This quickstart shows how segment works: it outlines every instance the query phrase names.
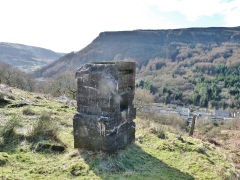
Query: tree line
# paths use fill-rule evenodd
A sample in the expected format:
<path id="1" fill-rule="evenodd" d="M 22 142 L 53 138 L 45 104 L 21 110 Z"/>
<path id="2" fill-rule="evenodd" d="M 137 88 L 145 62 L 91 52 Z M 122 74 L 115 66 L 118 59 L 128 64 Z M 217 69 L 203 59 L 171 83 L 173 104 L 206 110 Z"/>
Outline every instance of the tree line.
<path id="1" fill-rule="evenodd" d="M 60 73 L 51 78 L 45 79 L 36 79 L 31 75 L 24 72 L 13 66 L 3 62 L 0 62 L 0 83 L 9 85 L 9 86 L 32 92 L 36 92 L 50 94 L 57 97 L 60 96 L 64 95 L 70 98 L 75 98 L 76 90 L 76 82 L 74 72 L 66 72 Z"/>

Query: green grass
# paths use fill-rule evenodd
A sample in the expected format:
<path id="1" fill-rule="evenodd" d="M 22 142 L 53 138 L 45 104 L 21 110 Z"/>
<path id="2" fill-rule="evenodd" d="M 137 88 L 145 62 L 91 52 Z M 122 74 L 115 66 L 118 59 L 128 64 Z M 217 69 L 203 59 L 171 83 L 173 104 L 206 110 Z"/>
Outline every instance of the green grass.
<path id="1" fill-rule="evenodd" d="M 30 116 L 22 113 L 25 107 L 13 108 L 4 107 L 0 109 L 0 113 L 1 117 L 0 122 L 2 127 L 8 127 L 10 133 L 7 138 L 13 138 L 15 141 L 5 141 L 6 137 L 1 134 L 0 141 L 0 174 L 3 179 L 104 179 L 128 179 L 132 180 L 153 179 L 163 180 L 184 179 L 231 179 L 236 171 L 229 154 L 223 150 L 215 146 L 190 137 L 182 135 L 180 139 L 178 135 L 162 130 L 166 138 L 159 138 L 157 133 L 152 132 L 152 128 L 158 125 L 139 118 L 135 120 L 137 125 L 136 130 L 136 143 L 129 146 L 113 154 L 108 154 L 101 152 L 94 152 L 83 150 L 73 149 L 72 119 L 75 112 L 75 107 L 65 105 L 57 102 L 56 100 L 43 95 L 29 93 L 15 89 L 12 91 L 16 99 L 11 104 L 16 104 L 21 103 L 25 98 L 25 101 L 34 113 Z M 38 124 L 43 115 L 43 112 L 51 113 L 51 117 L 47 117 L 47 120 L 52 119 L 58 128 L 57 138 L 53 138 L 36 133 L 40 138 L 29 138 L 33 130 Z M 65 152 L 38 151 L 37 149 L 39 144 L 46 144 L 64 146 Z"/>

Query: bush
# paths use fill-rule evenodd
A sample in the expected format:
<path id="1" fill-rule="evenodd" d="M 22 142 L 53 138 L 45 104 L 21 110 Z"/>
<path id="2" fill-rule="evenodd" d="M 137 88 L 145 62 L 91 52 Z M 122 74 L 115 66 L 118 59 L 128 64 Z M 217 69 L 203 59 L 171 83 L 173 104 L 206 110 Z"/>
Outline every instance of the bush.
<path id="1" fill-rule="evenodd" d="M 51 118 L 51 113 L 47 112 L 42 112 L 37 124 L 35 126 L 33 129 L 33 130 L 30 135 L 31 138 L 34 139 L 44 138 L 57 140 L 58 128 L 59 130 L 58 125 L 55 120 Z"/>
<path id="2" fill-rule="evenodd" d="M 25 115 L 35 115 L 35 112 L 29 107 L 27 107 L 23 109 L 22 113 Z"/>

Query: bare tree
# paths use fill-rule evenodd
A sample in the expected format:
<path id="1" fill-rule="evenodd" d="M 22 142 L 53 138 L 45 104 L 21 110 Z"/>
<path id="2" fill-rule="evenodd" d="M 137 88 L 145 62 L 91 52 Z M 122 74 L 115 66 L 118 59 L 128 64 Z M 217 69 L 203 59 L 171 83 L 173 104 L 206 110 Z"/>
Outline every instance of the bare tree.
<path id="1" fill-rule="evenodd" d="M 34 89 L 34 82 L 33 78 L 29 75 L 14 67 L 6 63 L 0 62 L 0 83 L 3 83 L 13 87 L 16 87 L 24 90 L 33 91 Z"/>
<path id="2" fill-rule="evenodd" d="M 65 95 L 70 98 L 75 99 L 77 87 L 74 72 L 64 72 L 56 75 L 52 78 L 47 79 L 46 81 L 39 84 L 38 85 L 36 89 L 41 92 L 44 93 L 48 93 L 54 96 L 60 96 Z"/>

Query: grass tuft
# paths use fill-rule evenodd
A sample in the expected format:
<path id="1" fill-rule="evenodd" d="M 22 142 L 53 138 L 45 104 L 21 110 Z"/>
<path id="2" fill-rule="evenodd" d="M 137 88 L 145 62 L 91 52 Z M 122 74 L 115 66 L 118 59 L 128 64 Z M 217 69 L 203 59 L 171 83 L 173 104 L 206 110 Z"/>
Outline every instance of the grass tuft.
<path id="1" fill-rule="evenodd" d="M 161 127 L 157 128 L 153 128 L 151 129 L 151 133 L 155 134 L 158 138 L 162 139 L 166 139 L 166 135 L 164 129 Z"/>
<path id="2" fill-rule="evenodd" d="M 16 130 L 16 127 L 19 126 L 19 121 L 17 120 L 20 120 L 16 117 L 13 117 L 12 119 L 7 122 L 5 126 L 3 126 L 0 130 L 0 135 L 3 139 L 5 144 L 6 143 L 14 140 L 17 138 Z"/>
<path id="3" fill-rule="evenodd" d="M 30 137 L 33 139 L 45 138 L 50 139 L 57 139 L 58 133 L 59 128 L 57 122 L 52 118 L 51 117 L 51 113 L 47 112 L 42 112 L 39 119 L 37 123 L 34 127 L 31 133 L 30 132 Z"/>
<path id="4" fill-rule="evenodd" d="M 2 108 L 6 106 L 6 105 L 10 103 L 10 101 L 9 101 L 4 98 L 4 94 L 0 92 L 0 108 Z"/>
<path id="5" fill-rule="evenodd" d="M 0 166 L 5 166 L 3 165 L 7 164 L 8 160 L 9 157 L 7 153 L 3 152 L 0 152 Z"/>
<path id="6" fill-rule="evenodd" d="M 87 176 L 88 174 L 88 169 L 84 163 L 76 162 L 78 163 L 74 163 L 69 169 L 69 170 L 71 174 L 71 175 L 76 176 Z"/>
<path id="7" fill-rule="evenodd" d="M 29 107 L 25 107 L 27 108 L 24 108 L 22 112 L 24 116 L 25 115 L 29 115 L 30 116 L 35 115 L 35 112 Z"/>

